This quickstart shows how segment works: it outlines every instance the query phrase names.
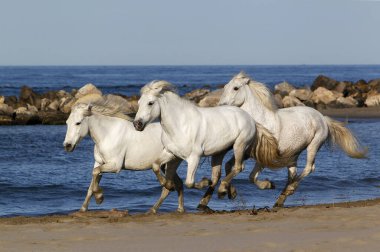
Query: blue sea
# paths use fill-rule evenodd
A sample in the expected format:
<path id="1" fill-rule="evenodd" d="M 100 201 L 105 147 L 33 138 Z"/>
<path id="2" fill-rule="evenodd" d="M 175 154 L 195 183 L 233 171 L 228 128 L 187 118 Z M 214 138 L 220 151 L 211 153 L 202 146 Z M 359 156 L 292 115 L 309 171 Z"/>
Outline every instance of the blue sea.
<path id="1" fill-rule="evenodd" d="M 89 138 L 84 139 L 73 153 L 66 153 L 61 146 L 65 136 L 66 126 L 53 126 L 36 125 L 32 126 L 0 126 L 0 216 L 26 215 L 30 216 L 73 212 L 80 208 L 90 183 L 93 164 L 93 141 Z M 297 86 L 310 85 L 317 76 L 321 74 L 340 80 L 356 81 L 360 79 L 368 80 L 380 78 L 380 65 L 363 66 L 358 66 L 102 66 L 0 67 L 0 95 L 18 95 L 20 87 L 24 85 L 30 86 L 37 92 L 62 89 L 69 90 L 79 88 L 90 81 L 106 93 L 118 93 L 128 95 L 138 94 L 142 85 L 154 79 L 165 79 L 177 85 L 181 93 L 200 87 L 216 88 L 228 82 L 233 75 L 243 70 L 255 79 L 267 83 L 270 87 L 284 80 Z M 318 153 L 315 172 L 302 181 L 296 193 L 287 200 L 287 206 L 360 200 L 380 197 L 380 119 L 348 119 L 348 126 L 370 150 L 369 159 L 359 160 L 351 159 L 339 150 L 324 146 Z M 152 171 L 123 171 L 118 174 L 105 174 L 101 182 L 105 198 L 103 204 L 97 206 L 93 199 L 88 209 L 127 209 L 132 213 L 146 212 L 159 197 L 161 189 Z M 238 191 L 238 197 L 232 201 L 227 199 L 219 200 L 215 194 L 209 206 L 218 210 L 229 210 L 257 208 L 273 205 L 285 184 L 288 170 L 284 169 L 276 172 L 265 169 L 260 178 L 268 178 L 276 183 L 276 189 L 261 191 L 248 181 L 248 176 L 253 166 L 253 162 L 249 160 L 244 171 L 233 181 Z M 185 206 L 187 211 L 194 211 L 204 191 L 185 189 Z M 162 212 L 175 211 L 177 206 L 177 195 L 173 192 L 160 208 Z M 211 174 L 210 158 L 204 158 L 201 162 L 197 175 L 198 179 Z M 179 168 L 180 177 L 184 179 L 186 167 L 185 162 Z M 301 171 L 305 163 L 304 153 L 298 163 Z M 232 155 L 228 154 L 225 160 Z"/>

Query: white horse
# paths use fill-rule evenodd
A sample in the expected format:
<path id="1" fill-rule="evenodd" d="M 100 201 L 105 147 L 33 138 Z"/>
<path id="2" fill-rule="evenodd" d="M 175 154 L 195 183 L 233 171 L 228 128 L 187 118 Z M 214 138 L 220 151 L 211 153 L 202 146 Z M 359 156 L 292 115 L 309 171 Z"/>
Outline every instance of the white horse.
<path id="1" fill-rule="evenodd" d="M 222 197 L 231 189 L 230 182 L 242 169 L 242 163 L 246 156 L 254 157 L 269 165 L 273 164 L 278 157 L 277 142 L 269 132 L 256 124 L 249 114 L 238 108 L 230 106 L 207 108 L 202 108 L 178 96 L 172 84 L 165 81 L 154 81 L 142 87 L 138 111 L 135 118 L 134 125 L 137 130 L 142 131 L 151 122 L 159 118 L 162 128 L 162 141 L 168 153 L 187 161 L 188 166 L 185 184 L 188 188 L 201 188 L 195 184 L 194 178 L 198 167 L 199 161 L 202 156 L 211 156 L 212 174 L 211 184 L 204 197 L 197 208 L 202 209 L 206 208 L 217 183 L 220 179 L 222 160 L 227 151 L 233 148 L 235 159 L 235 164 L 233 169 L 223 180 L 218 190 L 218 195 Z M 172 181 L 171 177 L 173 173 L 168 169 L 166 175 L 168 182 Z"/>
<path id="2" fill-rule="evenodd" d="M 280 153 L 286 152 L 289 157 L 288 162 L 283 162 L 280 166 L 268 168 L 279 168 L 287 166 L 288 170 L 288 181 L 284 189 L 274 205 L 278 207 L 282 206 L 288 196 L 294 193 L 300 181 L 314 171 L 315 167 L 315 157 L 322 144 L 329 140 L 334 144 L 338 144 L 348 156 L 355 158 L 364 158 L 368 149 L 361 147 L 354 135 L 341 123 L 323 115 L 315 109 L 304 106 L 300 106 L 288 108 L 278 109 L 273 96 L 269 89 L 263 84 L 250 79 L 247 75 L 241 72 L 232 79 L 225 87 L 219 103 L 221 105 L 232 105 L 237 106 L 248 112 L 255 120 L 269 130 L 278 139 Z M 250 176 L 250 180 L 254 183 L 261 189 L 268 189 L 274 187 L 270 181 L 262 181 L 258 180 L 258 176 L 265 166 L 257 162 Z M 307 151 L 307 160 L 306 165 L 301 174 L 297 176 L 297 160 L 301 152 L 306 149 Z"/>
<path id="3" fill-rule="evenodd" d="M 110 95 L 103 98 L 83 103 L 78 103 L 73 107 L 70 115 L 67 121 L 67 130 L 65 139 L 63 144 L 66 151 L 72 152 L 76 146 L 86 135 L 90 135 L 95 144 L 94 151 L 94 156 L 95 160 L 92 180 L 86 197 L 80 211 L 87 211 L 90 199 L 94 193 L 97 204 L 100 204 L 103 200 L 103 194 L 99 184 L 101 177 L 101 173 L 118 173 L 122 169 L 138 171 L 151 169 L 154 163 L 159 167 L 166 163 L 167 167 L 176 169 L 182 160 L 173 158 L 170 162 L 165 156 L 164 148 L 161 142 L 161 127 L 159 123 L 153 123 L 143 132 L 137 132 L 132 125 L 132 119 L 122 113 L 119 101 L 114 96 Z M 177 174 L 175 174 L 175 186 L 178 193 L 178 212 L 184 212 L 183 199 L 183 185 Z M 150 211 L 155 213 L 170 192 L 163 186 L 161 196 Z M 159 169 L 155 173 L 162 185 L 164 182 L 165 178 L 161 176 Z"/>

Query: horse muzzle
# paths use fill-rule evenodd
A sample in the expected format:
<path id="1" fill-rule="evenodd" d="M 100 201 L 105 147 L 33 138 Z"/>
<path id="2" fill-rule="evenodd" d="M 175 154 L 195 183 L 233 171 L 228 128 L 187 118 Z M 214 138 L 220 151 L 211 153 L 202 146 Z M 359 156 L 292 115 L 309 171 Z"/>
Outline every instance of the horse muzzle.
<path id="1" fill-rule="evenodd" d="M 75 149 L 76 145 L 73 145 L 69 143 L 64 143 L 63 146 L 66 152 L 71 152 Z"/>
<path id="2" fill-rule="evenodd" d="M 140 120 L 136 120 L 132 122 L 134 123 L 133 124 L 136 130 L 139 131 L 143 131 L 145 127 L 145 124 Z"/>

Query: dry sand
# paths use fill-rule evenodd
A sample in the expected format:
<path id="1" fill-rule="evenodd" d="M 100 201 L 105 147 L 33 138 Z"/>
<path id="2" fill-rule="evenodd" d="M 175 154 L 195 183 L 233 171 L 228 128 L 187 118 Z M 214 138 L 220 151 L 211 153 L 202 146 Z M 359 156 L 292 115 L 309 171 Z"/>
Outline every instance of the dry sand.
<path id="1" fill-rule="evenodd" d="M 0 218 L 0 251 L 160 251 L 380 251 L 380 199 L 375 200 L 327 205 L 297 207 L 282 209 L 275 212 L 268 212 L 262 210 L 255 214 L 250 211 L 242 211 L 230 213 L 198 214 L 193 213 L 185 214 L 137 215 L 130 216 L 122 212 L 90 212 L 86 214 L 37 217 L 29 218 L 25 217 L 5 218 Z"/>

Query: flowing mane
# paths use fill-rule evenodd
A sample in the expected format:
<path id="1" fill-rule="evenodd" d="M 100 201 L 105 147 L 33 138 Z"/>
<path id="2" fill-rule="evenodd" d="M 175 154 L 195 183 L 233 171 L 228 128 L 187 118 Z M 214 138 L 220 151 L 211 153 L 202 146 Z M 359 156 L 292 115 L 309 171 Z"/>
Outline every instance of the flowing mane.
<path id="1" fill-rule="evenodd" d="M 91 113 L 94 113 L 106 116 L 115 117 L 130 121 L 133 121 L 133 118 L 125 114 L 125 108 L 128 107 L 128 102 L 119 96 L 115 95 L 107 95 L 101 97 L 97 96 L 89 97 L 84 100 L 78 100 L 74 106 L 75 107 L 79 107 L 82 105 L 87 105 L 85 106 L 91 105 Z"/>
<path id="2" fill-rule="evenodd" d="M 265 84 L 256 81 L 252 79 L 247 75 L 243 72 L 241 72 L 233 78 L 235 78 L 239 79 L 246 78 L 250 79 L 249 80 L 248 85 L 253 93 L 268 110 L 274 111 L 278 110 L 278 106 L 277 106 L 273 95 L 271 91 L 267 88 Z"/>
<path id="3" fill-rule="evenodd" d="M 141 95 L 146 94 L 152 94 L 158 96 L 156 95 L 162 94 L 168 91 L 177 94 L 177 91 L 174 85 L 166 81 L 162 80 L 153 80 L 153 81 L 147 84 L 143 87 L 142 86 L 141 92 L 140 90 Z"/>

